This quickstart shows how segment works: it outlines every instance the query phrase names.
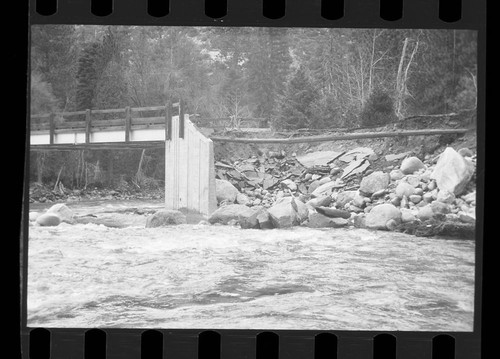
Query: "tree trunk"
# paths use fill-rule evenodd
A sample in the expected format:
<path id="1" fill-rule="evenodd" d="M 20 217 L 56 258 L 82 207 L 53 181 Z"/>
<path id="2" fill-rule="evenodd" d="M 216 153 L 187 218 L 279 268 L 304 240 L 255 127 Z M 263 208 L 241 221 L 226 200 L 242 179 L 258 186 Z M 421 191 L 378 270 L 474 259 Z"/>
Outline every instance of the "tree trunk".
<path id="1" fill-rule="evenodd" d="M 404 42 L 401 56 L 399 64 L 398 69 L 396 80 L 396 114 L 400 120 L 403 117 L 401 112 L 402 108 L 404 86 L 403 85 L 403 68 L 407 45 L 408 43 L 408 38 L 405 38 Z"/>
<path id="2" fill-rule="evenodd" d="M 114 155 L 112 150 L 108 151 L 108 162 L 107 181 L 109 186 L 111 186 L 113 185 L 114 169 Z"/>

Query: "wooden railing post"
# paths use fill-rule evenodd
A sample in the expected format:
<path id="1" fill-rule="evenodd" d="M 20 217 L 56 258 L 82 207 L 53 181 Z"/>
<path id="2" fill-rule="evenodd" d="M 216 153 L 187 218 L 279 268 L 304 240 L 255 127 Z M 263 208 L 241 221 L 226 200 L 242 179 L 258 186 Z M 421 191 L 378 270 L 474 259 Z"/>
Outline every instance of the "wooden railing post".
<path id="1" fill-rule="evenodd" d="M 88 144 L 90 143 L 91 125 L 91 111 L 90 109 L 86 109 L 85 116 L 85 143 Z"/>
<path id="2" fill-rule="evenodd" d="M 171 140 L 172 122 L 172 104 L 170 100 L 168 100 L 165 106 L 165 140 Z"/>
<path id="3" fill-rule="evenodd" d="M 55 126 L 55 113 L 51 113 L 49 117 L 49 142 L 51 145 L 54 144 Z"/>
<path id="4" fill-rule="evenodd" d="M 131 121 L 131 113 L 130 106 L 127 106 L 125 109 L 125 142 L 129 142 L 130 140 Z"/>
<path id="5" fill-rule="evenodd" d="M 179 100 L 179 138 L 184 138 L 184 127 L 185 129 L 184 122 L 184 104 L 182 100 Z"/>

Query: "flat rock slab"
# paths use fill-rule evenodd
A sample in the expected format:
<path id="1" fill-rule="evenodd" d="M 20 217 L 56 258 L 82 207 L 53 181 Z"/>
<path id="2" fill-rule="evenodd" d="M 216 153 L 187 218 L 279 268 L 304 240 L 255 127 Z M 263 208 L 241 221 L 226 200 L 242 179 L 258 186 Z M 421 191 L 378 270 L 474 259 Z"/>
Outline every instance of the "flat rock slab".
<path id="1" fill-rule="evenodd" d="M 321 206 L 316 208 L 317 212 L 331 218 L 341 218 L 348 219 L 350 216 L 350 212 L 333 208 L 327 207 L 321 207 Z"/>
<path id="2" fill-rule="evenodd" d="M 317 152 L 312 152 L 305 155 L 299 156 L 296 157 L 297 161 L 306 167 L 325 166 L 329 163 L 333 161 L 343 154 L 345 152 L 325 151 L 315 151 Z"/>

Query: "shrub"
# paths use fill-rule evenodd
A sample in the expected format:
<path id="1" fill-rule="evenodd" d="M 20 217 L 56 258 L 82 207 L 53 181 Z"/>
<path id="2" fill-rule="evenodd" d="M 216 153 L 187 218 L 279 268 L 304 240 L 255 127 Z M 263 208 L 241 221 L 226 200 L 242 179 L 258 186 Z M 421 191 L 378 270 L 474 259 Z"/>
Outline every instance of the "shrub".
<path id="1" fill-rule="evenodd" d="M 381 126 L 393 122 L 397 119 L 394 108 L 394 99 L 386 92 L 381 90 L 377 90 L 370 95 L 363 108 L 360 115 L 361 126 Z"/>

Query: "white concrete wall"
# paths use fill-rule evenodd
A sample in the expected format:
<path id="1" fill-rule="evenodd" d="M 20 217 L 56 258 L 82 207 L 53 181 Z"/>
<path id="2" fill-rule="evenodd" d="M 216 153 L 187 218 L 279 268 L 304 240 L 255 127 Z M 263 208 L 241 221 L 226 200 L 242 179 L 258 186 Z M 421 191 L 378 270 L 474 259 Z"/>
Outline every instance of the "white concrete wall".
<path id="1" fill-rule="evenodd" d="M 184 138 L 179 138 L 179 118 L 177 116 L 172 119 L 172 139 L 167 141 L 165 149 L 166 153 L 165 160 L 165 200 L 167 209 L 176 209 L 185 208 L 208 216 L 216 209 L 214 157 L 213 146 L 213 142 L 197 130 L 186 115 L 184 134 Z"/>

